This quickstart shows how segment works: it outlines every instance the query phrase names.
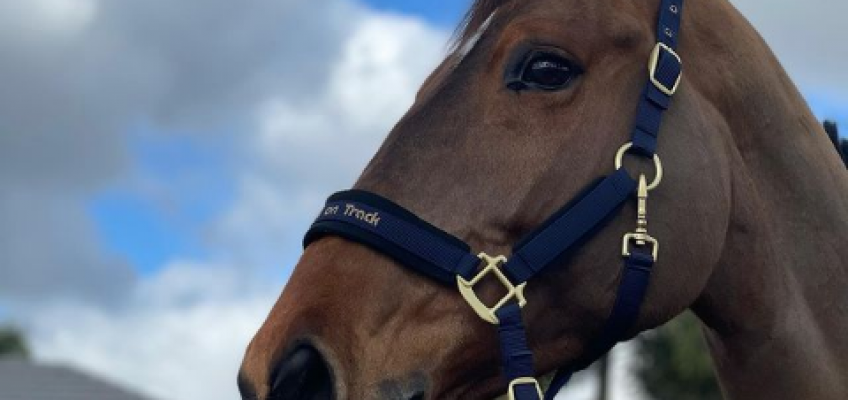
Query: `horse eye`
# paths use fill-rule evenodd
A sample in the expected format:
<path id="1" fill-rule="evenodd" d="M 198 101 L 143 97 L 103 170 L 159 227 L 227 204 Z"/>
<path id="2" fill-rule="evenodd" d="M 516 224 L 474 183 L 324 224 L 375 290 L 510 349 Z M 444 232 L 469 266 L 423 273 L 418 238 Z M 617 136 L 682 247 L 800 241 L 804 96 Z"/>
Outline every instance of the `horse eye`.
<path id="1" fill-rule="evenodd" d="M 533 87 L 544 90 L 559 90 L 564 88 L 576 78 L 582 71 L 570 61 L 560 56 L 553 54 L 543 53 L 535 55 L 526 62 L 520 76 L 520 81 L 529 87 Z"/>

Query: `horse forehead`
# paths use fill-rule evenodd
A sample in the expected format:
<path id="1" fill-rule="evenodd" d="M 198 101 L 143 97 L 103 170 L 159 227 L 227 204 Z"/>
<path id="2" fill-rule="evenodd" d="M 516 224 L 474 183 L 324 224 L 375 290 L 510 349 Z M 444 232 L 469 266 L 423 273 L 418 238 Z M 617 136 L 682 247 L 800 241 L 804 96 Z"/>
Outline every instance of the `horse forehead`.
<path id="1" fill-rule="evenodd" d="M 557 1 L 530 1 L 503 6 L 494 9 L 481 24 L 456 47 L 457 64 L 462 62 L 466 56 L 476 48 L 485 34 L 494 26 L 496 20 L 508 19 L 497 24 L 508 27 L 500 33 L 512 36 L 521 36 L 522 29 L 514 30 L 508 28 L 516 24 L 527 28 L 535 25 L 562 28 L 550 31 L 562 32 L 585 41 L 591 36 L 609 38 L 614 46 L 622 48 L 631 47 L 640 43 L 640 39 L 652 35 L 650 15 L 645 14 L 645 5 L 628 0 L 559 0 Z"/>
<path id="2" fill-rule="evenodd" d="M 640 35 L 653 35 L 652 16 L 656 13 L 652 6 L 648 7 L 642 2 L 635 2 L 631 0 L 559 0 L 555 1 L 526 2 L 517 8 L 516 18 L 522 15 L 535 16 L 535 20 L 576 28 L 568 30 L 583 35 L 595 35 L 611 37 L 619 41 L 619 37 L 627 38 Z"/>

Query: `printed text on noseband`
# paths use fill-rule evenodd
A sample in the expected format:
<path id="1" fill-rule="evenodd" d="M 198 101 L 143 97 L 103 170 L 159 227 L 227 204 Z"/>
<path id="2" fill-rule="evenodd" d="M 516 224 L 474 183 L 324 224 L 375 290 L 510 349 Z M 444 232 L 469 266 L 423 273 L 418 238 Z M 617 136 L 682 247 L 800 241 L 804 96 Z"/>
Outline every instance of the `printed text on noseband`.
<path id="1" fill-rule="evenodd" d="M 357 208 L 355 205 L 347 203 L 342 211 L 339 205 L 327 207 L 323 213 L 324 216 L 337 214 L 341 211 L 344 216 L 354 218 L 376 227 L 380 224 L 380 216 L 379 212 L 368 213 L 367 211 Z"/>

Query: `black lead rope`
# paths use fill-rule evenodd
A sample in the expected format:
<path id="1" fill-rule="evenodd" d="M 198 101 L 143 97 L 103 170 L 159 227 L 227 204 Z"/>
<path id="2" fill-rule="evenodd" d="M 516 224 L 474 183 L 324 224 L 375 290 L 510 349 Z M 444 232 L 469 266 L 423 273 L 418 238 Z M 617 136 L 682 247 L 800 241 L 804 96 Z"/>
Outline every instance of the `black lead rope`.
<path id="1" fill-rule="evenodd" d="M 508 398 L 512 400 L 552 400 L 574 372 L 585 367 L 626 337 L 636 321 L 650 281 L 651 272 L 659 251 L 659 243 L 647 231 L 647 195 L 662 181 L 662 165 L 655 153 L 662 118 L 681 80 L 682 63 L 676 52 L 680 27 L 683 0 L 662 0 L 658 21 L 658 41 L 651 54 L 649 65 L 649 81 L 640 99 L 631 141 L 623 146 L 616 156 L 616 171 L 590 187 L 580 196 L 552 216 L 539 228 L 516 245 L 510 257 L 492 257 L 484 253 L 475 255 L 466 243 L 430 224 L 388 199 L 366 191 L 354 190 L 337 193 L 330 197 L 321 213 L 304 237 L 304 247 L 327 235 L 339 236 L 369 247 L 422 274 L 449 286 L 455 286 L 476 313 L 483 319 L 498 326 L 503 372 L 508 381 Z M 537 380 L 521 311 L 527 302 L 524 292 L 529 281 L 546 268 L 559 264 L 578 245 L 587 240 L 633 196 L 637 199 L 638 218 L 637 229 L 623 237 L 622 252 L 624 266 L 614 306 L 600 335 L 576 363 L 559 371 L 545 396 Z M 630 152 L 655 160 L 656 176 L 650 185 L 644 175 L 635 181 L 622 167 L 623 157 Z M 492 275 L 504 286 L 507 294 L 493 306 L 484 305 L 475 292 L 475 286 L 488 275 Z"/>

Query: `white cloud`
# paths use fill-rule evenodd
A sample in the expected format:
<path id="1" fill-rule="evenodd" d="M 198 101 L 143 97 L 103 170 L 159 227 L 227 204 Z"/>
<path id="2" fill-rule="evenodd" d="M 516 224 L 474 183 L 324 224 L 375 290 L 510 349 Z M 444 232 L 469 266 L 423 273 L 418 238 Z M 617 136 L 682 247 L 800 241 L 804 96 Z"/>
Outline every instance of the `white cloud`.
<path id="1" fill-rule="evenodd" d="M 71 363 L 101 376 L 107 377 L 158 399 L 194 399 L 227 400 L 237 398 L 235 378 L 245 345 L 261 324 L 278 293 L 280 281 L 272 281 L 265 285 L 246 284 L 238 269 L 230 266 L 213 266 L 177 262 L 167 267 L 163 273 L 143 282 L 130 295 L 132 304 L 119 310 L 108 310 L 81 304 L 64 304 L 42 309 L 28 321 L 34 347 L 39 358 L 48 362 Z"/>
<path id="2" fill-rule="evenodd" d="M 98 10 L 98 5 L 95 0 L 29 0 L 25 2 L 17 2 L 9 1 L 0 3 L 0 14 L 6 14 L 8 23 L 0 26 L 0 32 L 13 33 L 27 35 L 47 35 L 54 39 L 58 36 L 75 35 L 85 28 L 95 17 Z"/>
<path id="3" fill-rule="evenodd" d="M 273 304 L 294 261 L 300 236 L 326 194 L 350 185 L 389 129 L 412 102 L 416 88 L 442 55 L 449 34 L 408 18 L 355 9 L 347 25 L 349 30 L 338 33 L 339 48 L 319 51 L 312 61 L 328 67 L 306 97 L 297 91 L 284 90 L 255 94 L 238 117 L 248 129 L 238 134 L 247 145 L 241 150 L 246 164 L 239 166 L 236 200 L 211 232 L 214 259 L 226 264 L 199 262 L 175 262 L 165 266 L 160 272 L 126 288 L 121 306 L 110 307 L 88 302 L 67 302 L 39 306 L 26 323 L 39 359 L 55 362 L 71 363 L 162 399 L 236 399 L 235 376 L 244 348 Z M 283 48 L 278 51 L 289 55 L 298 53 L 297 49 Z"/>
<path id="4" fill-rule="evenodd" d="M 788 0 L 732 0 L 733 4 L 751 21 L 775 52 L 796 83 L 806 92 L 814 92 L 832 95 L 843 105 L 848 105 L 848 80 L 845 73 L 848 62 L 848 43 L 845 31 L 845 16 L 848 12 L 848 2 L 840 0 L 824 0 L 803 2 Z"/>
<path id="5" fill-rule="evenodd" d="M 387 130 L 406 110 L 412 103 L 415 91 L 425 77 L 435 66 L 435 61 L 444 56 L 444 50 L 448 37 L 444 32 L 435 30 L 414 19 L 388 18 L 375 15 L 364 19 L 359 23 L 355 33 L 346 43 L 342 51 L 343 61 L 333 71 L 330 83 L 333 98 L 345 116 L 346 122 L 359 132 L 372 130 L 371 136 L 383 137 Z"/>
<path id="6" fill-rule="evenodd" d="M 412 103 L 416 89 L 444 54 L 449 33 L 429 27 L 414 19 L 386 14 L 362 13 L 360 18 L 350 23 L 351 31 L 346 35 L 339 52 L 324 61 L 332 66 L 328 71 L 326 87 L 311 94 L 311 100 L 305 102 L 300 97 L 289 92 L 281 92 L 267 98 L 256 110 L 256 133 L 246 138 L 248 144 L 247 157 L 254 162 L 240 179 L 239 197 L 216 231 L 219 242 L 237 246 L 239 254 L 252 255 L 251 261 L 267 264 L 277 253 L 268 254 L 268 249 L 298 250 L 301 236 L 327 195 L 334 191 L 350 187 L 390 129 Z"/>
<path id="7" fill-rule="evenodd" d="M 269 171 L 303 179 L 305 184 L 312 182 L 325 187 L 350 185 L 392 126 L 412 103 L 416 89 L 444 54 L 448 37 L 447 33 L 426 26 L 414 19 L 388 15 L 374 14 L 364 16 L 356 23 L 336 59 L 330 60 L 331 66 L 326 89 L 314 95 L 317 100 L 305 104 L 289 93 L 281 93 L 267 100 L 261 110 L 259 135 L 254 143 L 254 151 L 267 165 Z M 314 167 L 305 172 L 303 167 Z"/>

